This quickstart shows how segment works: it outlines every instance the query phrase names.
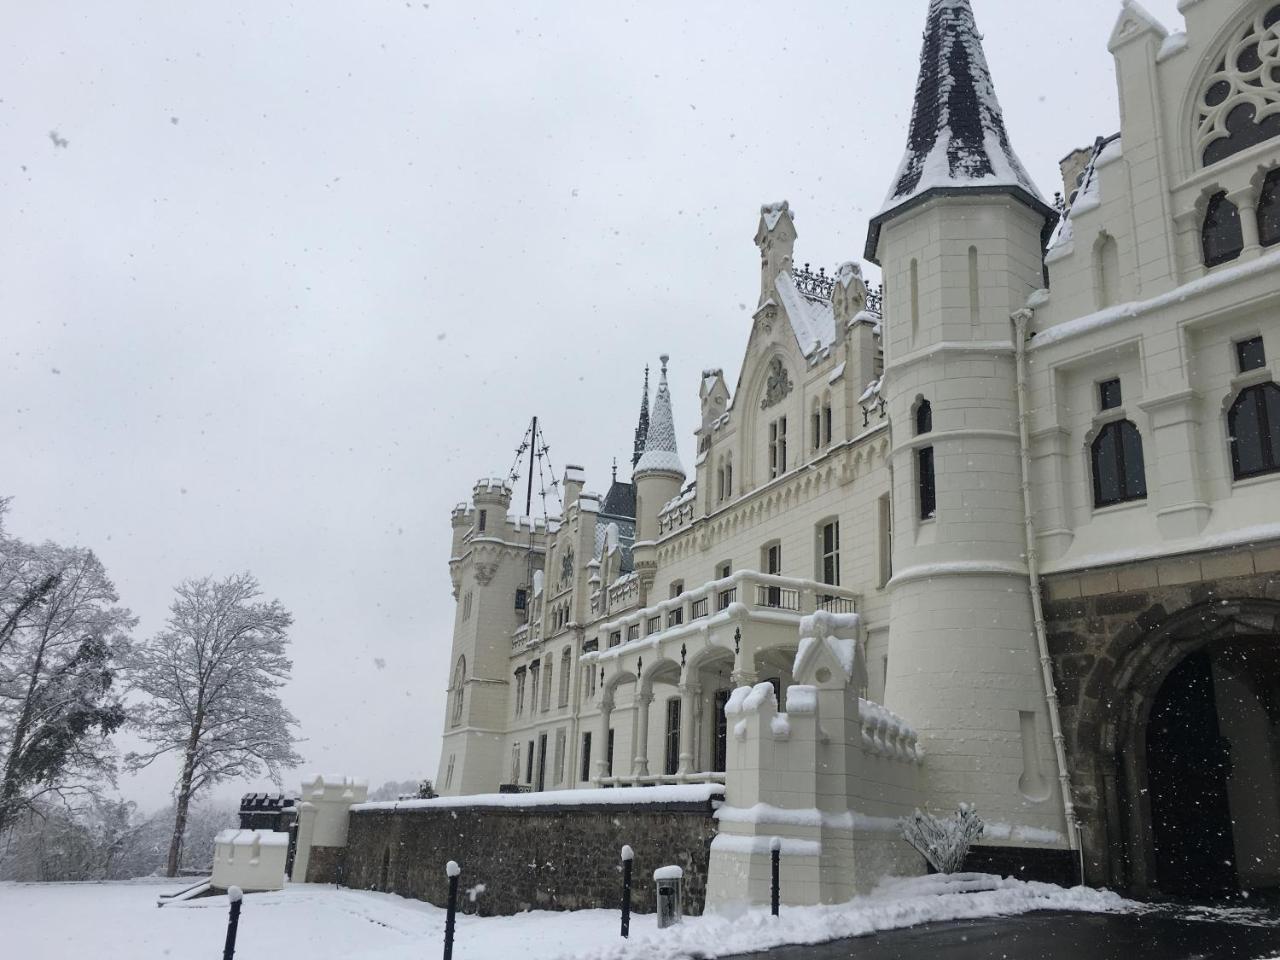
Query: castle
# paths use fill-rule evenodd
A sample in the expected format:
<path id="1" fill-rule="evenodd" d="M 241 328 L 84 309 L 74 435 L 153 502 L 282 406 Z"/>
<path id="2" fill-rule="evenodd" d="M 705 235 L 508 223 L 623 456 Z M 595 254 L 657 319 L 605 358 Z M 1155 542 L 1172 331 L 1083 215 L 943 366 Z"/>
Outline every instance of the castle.
<path id="1" fill-rule="evenodd" d="M 1186 31 L 1170 32 L 1131 0 L 1124 1 L 1110 39 L 1120 99 L 1119 131 L 1063 159 L 1063 195 L 1047 201 L 1024 170 L 1006 130 L 969 0 L 931 0 L 905 154 L 882 209 L 870 220 L 864 257 L 883 271 L 882 304 L 853 261 L 829 273 L 798 266 L 796 214 L 785 201 L 762 207 L 756 232 L 761 284 L 737 383 L 710 369 L 698 381 L 702 420 L 682 457 L 664 356 L 651 412 L 646 391 L 630 481 L 593 494 L 580 468 L 564 471 L 562 515 L 547 522 L 512 518 L 509 482 L 483 479 L 453 512 L 450 569 L 457 604 L 438 789 L 445 795 L 713 782 L 725 785 L 707 900 L 760 895 L 769 836 L 781 835 L 806 900 L 838 900 L 904 863 L 895 819 L 920 806 L 944 812 L 973 803 L 988 825 L 977 857 L 1001 869 L 1055 862 L 1134 894 L 1214 893 L 1280 886 L 1280 516 L 1280 397 L 1271 364 L 1280 346 L 1280 4 L 1272 0 L 1181 0 Z"/>

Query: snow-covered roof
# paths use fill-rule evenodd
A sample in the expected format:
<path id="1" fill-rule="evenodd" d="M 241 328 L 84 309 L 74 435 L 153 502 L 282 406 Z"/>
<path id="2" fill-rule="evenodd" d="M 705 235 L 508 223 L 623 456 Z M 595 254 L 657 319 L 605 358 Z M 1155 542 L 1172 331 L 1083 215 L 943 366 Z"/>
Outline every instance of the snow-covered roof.
<path id="1" fill-rule="evenodd" d="M 932 0 L 928 13 L 907 146 L 881 211 L 872 222 L 867 244 L 868 258 L 873 260 L 882 219 L 892 211 L 934 189 L 949 189 L 1005 187 L 1024 192 L 1043 206 L 1042 197 L 1011 146 L 969 0 Z"/>
<path id="2" fill-rule="evenodd" d="M 655 397 L 644 450 L 635 468 L 635 475 L 648 470 L 684 474 L 684 470 L 678 455 L 676 434 L 674 427 L 667 373 L 668 355 L 663 355 L 660 381 Z"/>
<path id="3" fill-rule="evenodd" d="M 834 314 L 831 302 L 805 296 L 797 288 L 789 271 L 783 271 L 776 277 L 774 285 L 802 352 L 808 358 L 822 348 L 829 347 L 836 339 Z"/>

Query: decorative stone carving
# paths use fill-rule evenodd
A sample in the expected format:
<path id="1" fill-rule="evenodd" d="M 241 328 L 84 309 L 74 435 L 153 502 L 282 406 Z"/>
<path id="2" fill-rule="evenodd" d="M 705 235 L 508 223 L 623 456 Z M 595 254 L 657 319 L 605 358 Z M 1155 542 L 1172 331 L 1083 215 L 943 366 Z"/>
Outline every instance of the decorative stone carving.
<path id="1" fill-rule="evenodd" d="M 482 586 L 487 586 L 492 580 L 495 575 L 500 564 L 498 560 L 491 562 L 477 562 L 475 565 L 475 573 L 476 581 Z"/>
<path id="2" fill-rule="evenodd" d="M 1204 81 L 1200 95 L 1195 147 L 1204 165 L 1208 166 L 1249 147 L 1280 134 L 1280 3 L 1259 9 L 1236 33 L 1223 52 L 1213 73 Z"/>
<path id="3" fill-rule="evenodd" d="M 792 390 L 793 384 L 781 358 L 775 357 L 770 362 L 768 378 L 766 384 L 765 395 L 761 402 L 761 408 L 766 409 L 776 404 L 786 397 Z"/>

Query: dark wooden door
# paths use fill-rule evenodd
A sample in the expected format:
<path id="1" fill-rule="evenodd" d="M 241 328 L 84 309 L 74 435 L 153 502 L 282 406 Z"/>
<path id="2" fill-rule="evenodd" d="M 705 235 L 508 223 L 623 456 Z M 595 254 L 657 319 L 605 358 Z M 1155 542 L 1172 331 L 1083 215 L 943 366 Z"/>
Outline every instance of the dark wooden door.
<path id="1" fill-rule="evenodd" d="M 1147 771 L 1156 862 L 1156 888 L 1173 896 L 1215 897 L 1234 893 L 1238 888 L 1227 784 L 1231 769 L 1230 748 L 1219 727 L 1210 658 L 1205 652 L 1190 654 L 1168 675 L 1153 704 L 1147 730 Z"/>

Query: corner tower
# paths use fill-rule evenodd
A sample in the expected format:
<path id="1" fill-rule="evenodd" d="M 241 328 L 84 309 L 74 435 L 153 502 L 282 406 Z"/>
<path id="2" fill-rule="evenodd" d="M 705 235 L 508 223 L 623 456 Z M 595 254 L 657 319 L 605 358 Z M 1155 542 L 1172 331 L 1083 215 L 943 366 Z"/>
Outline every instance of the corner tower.
<path id="1" fill-rule="evenodd" d="M 891 590 L 891 628 L 884 703 L 916 725 L 929 758 L 929 792 L 943 810 L 972 802 L 986 820 L 1055 833 L 1068 843 L 1037 648 L 1026 559 L 1014 350 L 1010 317 L 1042 283 L 1042 246 L 1057 215 L 1043 200 L 1011 147 L 969 0 L 931 0 L 907 147 L 882 211 L 871 221 L 865 255 L 883 268 L 885 299 L 883 387 L 891 422 L 894 525 Z M 1028 833 L 1010 829 L 1011 843 Z"/>
<path id="2" fill-rule="evenodd" d="M 546 522 L 507 516 L 513 490 L 503 479 L 480 479 L 473 488 L 471 504 L 461 503 L 452 511 L 453 549 L 449 564 L 457 606 L 447 673 L 448 691 L 441 756 L 436 788 L 443 795 L 496 792 L 505 768 L 504 738 L 507 715 L 509 671 L 513 634 L 526 620 L 532 573 L 541 568 L 545 552 Z"/>

